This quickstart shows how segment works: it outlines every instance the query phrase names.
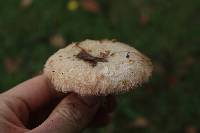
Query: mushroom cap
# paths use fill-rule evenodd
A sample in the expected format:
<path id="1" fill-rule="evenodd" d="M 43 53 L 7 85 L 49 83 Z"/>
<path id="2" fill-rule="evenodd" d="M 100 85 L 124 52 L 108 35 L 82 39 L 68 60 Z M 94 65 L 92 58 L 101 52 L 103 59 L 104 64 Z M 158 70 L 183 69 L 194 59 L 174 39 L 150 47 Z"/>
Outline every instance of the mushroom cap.
<path id="1" fill-rule="evenodd" d="M 93 40 L 87 40 L 77 43 L 73 43 L 64 48 L 59 50 L 48 59 L 45 65 L 44 69 L 44 73 L 48 78 L 54 86 L 56 90 L 65 93 L 69 92 L 73 92 L 77 93 L 81 95 L 101 95 L 116 94 L 122 92 L 126 92 L 131 90 L 135 88 L 139 85 L 148 80 L 151 75 L 152 71 L 152 64 L 149 58 L 148 58 L 142 54 L 134 48 L 127 45 L 123 43 L 110 40 L 103 40 L 99 41 Z"/>

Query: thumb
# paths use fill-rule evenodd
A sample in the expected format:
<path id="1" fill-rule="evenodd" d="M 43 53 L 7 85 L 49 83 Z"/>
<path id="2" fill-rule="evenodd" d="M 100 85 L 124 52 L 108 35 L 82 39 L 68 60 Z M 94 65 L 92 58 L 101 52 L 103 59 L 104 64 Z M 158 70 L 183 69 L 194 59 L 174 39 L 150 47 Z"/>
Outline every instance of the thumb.
<path id="1" fill-rule="evenodd" d="M 62 100 L 57 106 L 46 120 L 39 126 L 31 131 L 32 133 L 38 132 L 59 133 L 65 133 L 63 132 L 74 133 L 79 132 L 86 127 L 96 113 L 99 106 L 100 101 L 98 97 L 78 96 L 77 94 L 71 93 Z"/>

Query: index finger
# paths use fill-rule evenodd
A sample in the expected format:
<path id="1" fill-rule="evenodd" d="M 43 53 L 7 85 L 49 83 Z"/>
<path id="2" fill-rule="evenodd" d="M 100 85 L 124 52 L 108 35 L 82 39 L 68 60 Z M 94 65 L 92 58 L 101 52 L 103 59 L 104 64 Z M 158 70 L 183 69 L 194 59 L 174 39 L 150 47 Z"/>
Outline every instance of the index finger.
<path id="1" fill-rule="evenodd" d="M 4 95 L 5 95 L 22 99 L 28 106 L 31 111 L 34 111 L 50 101 L 52 99 L 55 97 L 56 97 L 56 92 L 52 89 L 50 84 L 47 78 L 43 75 L 39 75 L 18 85 L 4 93 Z"/>

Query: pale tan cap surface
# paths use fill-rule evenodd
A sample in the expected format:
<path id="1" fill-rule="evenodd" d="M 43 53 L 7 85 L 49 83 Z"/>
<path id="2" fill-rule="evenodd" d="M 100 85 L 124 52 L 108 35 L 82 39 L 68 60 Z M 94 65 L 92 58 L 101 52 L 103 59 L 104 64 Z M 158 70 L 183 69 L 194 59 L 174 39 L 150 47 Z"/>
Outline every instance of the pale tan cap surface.
<path id="1" fill-rule="evenodd" d="M 152 64 L 149 58 L 145 56 L 132 47 L 120 42 L 111 41 L 107 40 L 98 41 L 92 40 L 86 40 L 79 43 L 73 43 L 62 49 L 61 49 L 51 56 L 45 64 L 44 73 L 50 80 L 54 86 L 57 91 L 60 91 L 65 93 L 70 92 L 75 92 L 81 95 L 106 95 L 115 93 L 124 92 L 131 90 L 135 88 L 139 85 L 148 80 L 151 75 L 152 71 Z"/>

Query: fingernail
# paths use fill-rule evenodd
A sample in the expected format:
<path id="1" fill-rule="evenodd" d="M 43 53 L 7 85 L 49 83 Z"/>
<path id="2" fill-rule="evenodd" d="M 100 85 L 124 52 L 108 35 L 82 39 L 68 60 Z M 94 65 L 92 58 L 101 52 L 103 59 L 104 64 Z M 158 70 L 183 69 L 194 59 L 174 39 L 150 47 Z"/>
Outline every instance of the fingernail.
<path id="1" fill-rule="evenodd" d="M 81 96 L 81 98 L 85 104 L 86 104 L 90 107 L 94 106 L 100 102 L 101 97 L 97 96 Z"/>

